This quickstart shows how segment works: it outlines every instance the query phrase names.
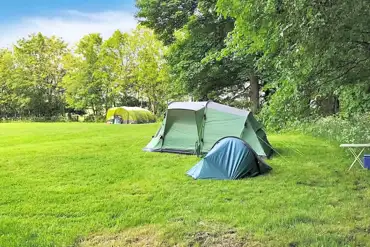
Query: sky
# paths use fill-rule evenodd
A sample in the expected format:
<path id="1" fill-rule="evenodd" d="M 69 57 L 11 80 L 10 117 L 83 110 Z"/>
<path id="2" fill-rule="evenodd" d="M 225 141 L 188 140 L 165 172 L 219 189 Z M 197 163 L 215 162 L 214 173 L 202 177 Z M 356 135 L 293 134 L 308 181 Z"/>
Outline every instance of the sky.
<path id="1" fill-rule="evenodd" d="M 135 0 L 1 0 L 0 15 L 0 48 L 10 47 L 18 40 L 31 34 L 40 32 L 47 36 L 55 35 L 62 38 L 72 46 L 81 38 L 85 35 L 91 33 L 101 33 L 106 40 L 115 30 L 119 29 L 122 31 L 129 31 L 135 28 L 138 22 L 134 19 L 135 10 Z"/>

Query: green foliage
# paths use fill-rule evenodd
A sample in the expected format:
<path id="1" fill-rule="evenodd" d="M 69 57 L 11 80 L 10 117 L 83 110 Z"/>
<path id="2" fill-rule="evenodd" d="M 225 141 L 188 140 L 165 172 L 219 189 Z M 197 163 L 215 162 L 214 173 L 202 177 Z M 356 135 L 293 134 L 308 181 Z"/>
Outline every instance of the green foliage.
<path id="1" fill-rule="evenodd" d="M 159 116 L 165 109 L 167 102 L 174 100 L 205 100 L 209 99 L 257 112 L 261 111 L 261 118 L 269 128 L 283 128 L 297 121 L 303 121 L 335 114 L 348 118 L 360 113 L 368 112 L 370 105 L 369 69 L 370 65 L 370 33 L 368 26 L 370 19 L 370 8 L 366 0 L 349 1 L 313 0 L 288 1 L 284 0 L 182 0 L 138 0 L 136 4 L 138 8 L 137 16 L 143 25 L 131 33 L 116 32 L 105 42 L 99 34 L 90 34 L 82 38 L 76 47 L 70 51 L 61 39 L 37 34 L 19 40 L 13 50 L 0 50 L 0 119 L 35 117 L 39 118 L 65 115 L 67 109 L 90 111 L 96 116 L 103 115 L 109 107 L 123 105 L 138 105 L 148 107 Z"/>
<path id="2" fill-rule="evenodd" d="M 175 41 L 174 34 L 176 30 L 180 29 L 187 23 L 189 19 L 193 14 L 197 7 L 198 0 L 137 0 L 136 5 L 140 11 L 137 14 L 142 24 L 154 30 L 158 34 L 160 39 L 164 41 L 166 45 L 167 45 Z"/>
<path id="3" fill-rule="evenodd" d="M 0 118 L 10 118 L 24 116 L 50 117 L 62 114 L 64 110 L 63 88 L 61 86 L 61 82 L 65 72 L 64 68 L 60 66 L 62 62 L 62 57 L 68 52 L 67 46 L 61 39 L 54 37 L 48 38 L 39 33 L 18 41 L 13 50 L 13 53 L 7 50 L 0 51 L 0 88 L 1 92 L 0 97 Z"/>
<path id="4" fill-rule="evenodd" d="M 319 97 L 329 99 L 333 97 L 339 98 L 341 114 L 350 115 L 356 112 L 363 112 L 370 101 L 368 86 L 370 55 L 369 50 L 370 34 L 366 24 L 370 21 L 370 9 L 366 1 L 361 0 L 351 1 L 278 1 L 272 0 L 254 1 L 250 0 L 246 1 L 235 0 L 235 1 L 218 0 L 217 5 L 218 9 L 223 15 L 235 18 L 235 27 L 228 40 L 228 50 L 242 50 L 247 54 L 253 54 L 257 52 L 262 55 L 257 64 L 259 70 L 268 81 L 268 87 L 274 89 L 275 93 L 270 97 L 271 101 L 264 111 L 275 116 L 269 116 L 273 122 L 269 124 L 274 125 L 279 121 L 284 124 L 293 119 L 300 119 L 309 117 L 313 114 L 327 114 L 319 111 L 328 107 L 308 108 L 309 103 Z M 336 113 L 335 109 L 331 114 Z"/>
<path id="5" fill-rule="evenodd" d="M 94 115 L 97 115 L 103 111 L 104 104 L 103 99 L 103 95 L 105 91 L 104 85 L 102 82 L 102 77 L 99 65 L 99 55 L 103 41 L 100 34 L 89 34 L 81 39 L 77 46 L 76 51 L 75 49 L 76 57 L 69 53 L 65 60 L 65 65 L 68 72 L 63 81 L 67 94 L 67 101 L 72 108 L 81 109 L 89 108 L 93 110 Z"/>
<path id="6" fill-rule="evenodd" d="M 158 114 L 163 107 L 167 105 L 169 97 L 171 94 L 171 89 L 169 85 L 169 80 L 168 67 L 164 58 L 166 50 L 162 43 L 157 40 L 152 30 L 139 26 L 130 36 L 130 41 L 133 45 L 135 53 L 135 65 L 132 71 L 133 77 L 136 82 L 134 88 L 141 94 L 148 99 L 148 102 L 153 113 Z"/>
<path id="7" fill-rule="evenodd" d="M 161 1 L 141 0 L 136 2 L 139 9 L 138 15 L 142 24 L 154 29 L 157 35 L 170 47 L 167 57 L 169 64 L 171 79 L 175 84 L 175 90 L 180 94 L 190 94 L 194 100 L 205 100 L 209 99 L 220 102 L 233 102 L 237 97 L 238 104 L 243 103 L 242 108 L 251 105 L 253 111 L 257 111 L 259 107 L 259 75 L 256 70 L 256 61 L 259 54 L 247 54 L 240 49 L 227 49 L 225 40 L 234 27 L 234 19 L 226 17 L 224 18 L 216 12 L 216 0 L 208 1 L 203 0 L 191 1 L 181 1 L 173 0 Z M 234 94 L 237 96 L 229 96 Z"/>
<path id="8" fill-rule="evenodd" d="M 15 114 L 17 108 L 19 108 L 21 104 L 21 99 L 15 97 L 16 93 L 12 79 L 13 79 L 14 64 L 14 60 L 10 51 L 6 50 L 0 50 L 0 116 L 4 117 L 8 114 L 11 115 Z"/>
<path id="9" fill-rule="evenodd" d="M 41 117 L 35 116 L 31 116 L 12 118 L 6 118 L 0 119 L 0 123 L 23 123 L 38 122 L 42 123 L 45 122 L 49 123 L 56 122 L 77 122 L 77 119 L 69 118 L 67 116 L 59 115 L 57 116 L 39 116 Z"/>
<path id="10" fill-rule="evenodd" d="M 246 243 L 258 246 L 366 246 L 370 239 L 368 232 L 370 196 L 368 190 L 368 173 L 356 166 L 347 171 L 352 159 L 338 145 L 303 135 L 269 135 L 270 142 L 283 156 L 276 155 L 269 163 L 273 168 L 272 172 L 264 176 L 236 181 L 216 181 L 212 180 L 196 181 L 184 174 L 197 162 L 198 157 L 156 153 L 145 153 L 141 151 L 159 125 L 116 125 L 73 123 L 25 123 L 3 124 L 0 129 L 0 233 L 0 246 L 80 246 L 86 243 L 110 246 L 114 244 L 124 246 L 139 245 L 156 246 L 142 241 L 154 239 L 163 246 L 211 246 L 212 241 L 219 239 L 217 246 L 241 246 Z M 148 227 L 165 234 L 159 236 L 152 234 L 144 239 L 140 229 Z M 240 242 L 230 242 L 230 234 L 235 234 Z M 126 231 L 131 231 L 133 236 L 125 239 Z"/>
<path id="11" fill-rule="evenodd" d="M 361 113 L 368 113 L 370 108 L 370 86 L 368 82 L 360 83 L 356 85 L 350 86 L 343 86 L 341 92 L 340 96 L 341 108 L 341 115 L 346 116 L 344 117 L 350 118 L 354 115 Z"/>
<path id="12" fill-rule="evenodd" d="M 314 112 L 310 105 L 310 97 L 307 97 L 305 90 L 300 90 L 299 85 L 292 84 L 288 81 L 284 81 L 279 85 L 278 92 L 273 95 L 268 101 L 265 106 L 262 110 L 259 115 L 260 118 L 267 128 L 273 130 L 277 130 L 285 128 L 290 124 L 302 119 L 314 118 L 317 116 Z"/>
<path id="13" fill-rule="evenodd" d="M 62 113 L 64 109 L 63 93 L 63 89 L 61 86 L 61 82 L 65 72 L 64 68 L 60 66 L 62 62 L 62 57 L 68 52 L 66 43 L 60 39 L 55 37 L 48 38 L 39 33 L 39 34 L 31 36 L 29 39 L 21 39 L 14 48 L 14 57 L 16 65 L 16 72 L 19 76 L 17 82 L 24 85 L 26 99 L 28 95 L 29 101 L 28 110 L 34 111 L 36 116 L 51 116 Z"/>
<path id="14" fill-rule="evenodd" d="M 69 50 L 66 43 L 57 37 L 46 37 L 41 34 L 32 35 L 25 39 L 19 40 L 12 50 L 0 49 L 0 119 L 7 121 L 11 119 L 36 119 L 45 120 L 63 118 L 66 113 L 81 111 L 90 111 L 94 119 L 100 119 L 109 107 L 122 105 L 133 106 L 149 106 L 153 112 L 157 113 L 165 108 L 168 98 L 172 95 L 169 91 L 169 77 L 168 67 L 164 58 L 166 50 L 162 43 L 158 41 L 152 31 L 141 26 L 132 33 L 123 33 L 117 30 L 108 40 L 104 41 L 100 34 L 91 34 L 84 36 L 73 50 Z"/>
<path id="15" fill-rule="evenodd" d="M 133 87 L 134 82 L 132 77 L 132 72 L 135 62 L 134 51 L 129 39 L 129 34 L 117 30 L 110 38 L 103 43 L 101 52 L 99 56 L 100 76 L 105 92 L 103 96 L 104 100 L 104 104 L 106 107 L 120 105 L 130 105 L 134 102 L 128 98 L 132 97 L 127 92 L 129 88 Z M 139 103 L 135 103 L 136 107 Z"/>
<path id="16" fill-rule="evenodd" d="M 73 107 L 79 109 L 84 109 L 88 108 L 93 110 L 93 115 L 100 115 L 112 106 L 118 106 L 122 103 L 133 103 L 132 99 L 133 95 L 138 95 L 141 99 L 145 98 L 153 112 L 157 113 L 159 108 L 163 107 L 168 97 L 168 70 L 164 57 L 165 49 L 162 43 L 158 41 L 152 31 L 143 27 L 139 27 L 130 34 L 125 34 L 117 31 L 107 40 L 103 42 L 99 34 L 91 34 L 84 37 L 78 45 L 74 57 L 70 54 L 66 58 L 66 66 L 69 72 L 65 77 L 64 81 L 67 91 L 67 102 Z"/>
<path id="17" fill-rule="evenodd" d="M 83 119 L 83 122 L 96 123 L 100 123 L 105 121 L 105 117 L 100 115 L 88 114 L 89 115 L 85 115 Z"/>
<path id="18" fill-rule="evenodd" d="M 369 128 L 370 114 L 365 114 L 363 115 L 359 115 L 353 116 L 349 119 L 341 118 L 337 116 L 331 116 L 324 118 L 319 119 L 315 122 L 297 123 L 294 125 L 290 126 L 290 128 L 295 129 L 304 133 L 341 143 L 370 143 L 370 126 Z"/>
<path id="19" fill-rule="evenodd" d="M 214 11 L 208 12 L 208 8 L 212 8 L 212 4 L 208 4 L 208 6 L 198 9 L 198 14 L 193 16 L 185 27 L 178 33 L 179 39 L 171 46 L 168 57 L 169 62 L 171 69 L 172 78 L 178 85 L 184 89 L 183 91 L 191 93 L 196 99 L 206 100 L 210 94 L 218 94 L 227 87 L 231 87 L 235 85 L 242 88 L 247 79 L 243 77 L 243 62 L 237 58 L 228 57 L 220 60 L 214 55 L 224 47 L 223 41 L 227 34 L 233 27 L 233 22 L 229 20 L 220 19 Z"/>

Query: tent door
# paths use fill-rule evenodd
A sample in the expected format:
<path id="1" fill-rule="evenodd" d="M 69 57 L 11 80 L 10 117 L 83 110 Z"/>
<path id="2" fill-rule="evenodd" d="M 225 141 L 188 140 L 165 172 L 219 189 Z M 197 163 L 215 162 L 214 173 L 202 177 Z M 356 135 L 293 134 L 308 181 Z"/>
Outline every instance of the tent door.
<path id="1" fill-rule="evenodd" d="M 164 133 L 164 137 L 162 149 L 185 151 L 183 152 L 195 152 L 195 148 L 197 145 L 199 138 L 198 134 L 198 130 L 195 116 L 194 111 L 189 110 L 177 109 L 172 109 L 168 111 Z"/>

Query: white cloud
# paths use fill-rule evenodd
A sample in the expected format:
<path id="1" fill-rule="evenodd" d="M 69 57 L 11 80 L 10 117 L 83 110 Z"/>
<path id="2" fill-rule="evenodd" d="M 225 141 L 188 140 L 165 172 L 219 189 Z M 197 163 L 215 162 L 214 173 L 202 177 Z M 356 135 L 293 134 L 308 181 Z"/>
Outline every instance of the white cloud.
<path id="1" fill-rule="evenodd" d="M 106 11 L 91 13 L 82 12 L 74 10 L 70 10 L 60 13 L 59 15 L 50 17 L 27 17 L 21 20 L 17 23 L 5 24 L 0 24 L 0 47 L 9 47 L 18 40 L 31 34 L 40 32 L 46 36 L 50 36 L 54 35 L 63 38 L 67 43 L 74 44 L 85 35 L 91 33 L 101 33 L 104 39 L 107 39 L 115 30 L 119 29 L 125 32 L 129 31 L 135 28 L 137 24 L 133 14 L 125 11 Z"/>

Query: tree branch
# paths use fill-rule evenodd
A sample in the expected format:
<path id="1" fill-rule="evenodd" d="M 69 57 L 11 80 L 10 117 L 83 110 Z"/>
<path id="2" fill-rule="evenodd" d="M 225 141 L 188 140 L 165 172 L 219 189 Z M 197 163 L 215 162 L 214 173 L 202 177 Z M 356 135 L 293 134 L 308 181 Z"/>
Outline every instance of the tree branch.
<path id="1" fill-rule="evenodd" d="M 329 83 L 333 81 L 337 80 L 341 78 L 347 74 L 352 70 L 355 68 L 356 68 L 357 65 L 364 61 L 368 60 L 368 58 L 363 58 L 365 59 L 361 59 L 356 62 L 355 63 L 355 64 L 350 67 L 344 72 L 338 76 L 334 78 L 333 78 L 330 80 L 325 82 Z"/>

